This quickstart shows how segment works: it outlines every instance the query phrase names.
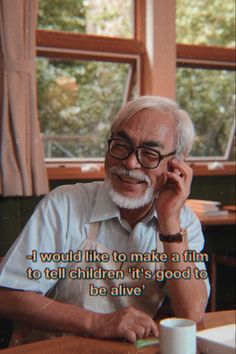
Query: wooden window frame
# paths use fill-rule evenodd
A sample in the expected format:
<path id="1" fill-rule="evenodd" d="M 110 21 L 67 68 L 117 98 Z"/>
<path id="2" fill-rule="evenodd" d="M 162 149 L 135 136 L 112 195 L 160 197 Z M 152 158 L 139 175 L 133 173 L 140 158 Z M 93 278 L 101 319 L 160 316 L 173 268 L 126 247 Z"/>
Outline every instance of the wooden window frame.
<path id="1" fill-rule="evenodd" d="M 61 164 L 53 163 L 48 163 L 47 166 L 48 179 L 51 180 L 103 180 L 105 176 L 104 163 L 102 162 L 84 162 L 86 163 L 80 162 L 82 163 L 59 163 Z M 235 176 L 235 164 L 232 162 L 226 162 L 219 167 L 211 169 L 208 163 L 188 163 L 193 170 L 194 176 Z"/>
<path id="2" fill-rule="evenodd" d="M 235 48 L 228 48 L 209 46 L 198 45 L 180 44 L 176 44 L 177 52 L 177 56 L 176 60 L 177 64 L 177 67 L 187 67 L 208 69 L 229 70 L 235 70 Z"/>

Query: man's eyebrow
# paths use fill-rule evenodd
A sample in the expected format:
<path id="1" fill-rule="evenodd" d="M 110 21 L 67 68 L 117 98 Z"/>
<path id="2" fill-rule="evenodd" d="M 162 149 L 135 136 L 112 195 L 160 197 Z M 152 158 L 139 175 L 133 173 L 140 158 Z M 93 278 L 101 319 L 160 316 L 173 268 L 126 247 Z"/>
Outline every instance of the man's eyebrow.
<path id="1" fill-rule="evenodd" d="M 152 140 L 148 141 L 147 141 L 143 143 L 142 142 L 142 146 L 153 147 L 158 147 L 164 149 L 164 145 L 158 141 Z M 128 141 L 132 144 L 133 144 L 133 142 L 129 135 L 125 132 L 123 131 L 119 131 L 116 135 Z"/>
<path id="2" fill-rule="evenodd" d="M 132 144 L 133 143 L 131 138 L 130 137 L 127 133 L 123 131 L 119 131 L 116 135 L 128 141 L 128 142 Z"/>
<path id="3" fill-rule="evenodd" d="M 158 141 L 149 141 L 145 142 L 141 145 L 152 147 L 158 147 L 164 149 L 164 145 Z"/>

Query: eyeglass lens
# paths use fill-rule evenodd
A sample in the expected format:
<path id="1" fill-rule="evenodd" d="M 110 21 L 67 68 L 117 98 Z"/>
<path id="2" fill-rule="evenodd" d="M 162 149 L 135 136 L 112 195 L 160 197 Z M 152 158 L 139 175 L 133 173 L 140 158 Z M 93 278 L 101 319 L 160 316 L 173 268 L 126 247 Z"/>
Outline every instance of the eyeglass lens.
<path id="1" fill-rule="evenodd" d="M 160 159 L 160 153 L 154 149 L 148 148 L 142 146 L 136 149 L 136 156 L 141 165 L 152 168 L 157 167 L 159 163 Z M 124 159 L 128 157 L 130 155 L 134 148 L 132 145 L 120 139 L 112 139 L 114 140 L 110 140 L 109 150 L 111 155 L 116 158 L 120 159 Z"/>

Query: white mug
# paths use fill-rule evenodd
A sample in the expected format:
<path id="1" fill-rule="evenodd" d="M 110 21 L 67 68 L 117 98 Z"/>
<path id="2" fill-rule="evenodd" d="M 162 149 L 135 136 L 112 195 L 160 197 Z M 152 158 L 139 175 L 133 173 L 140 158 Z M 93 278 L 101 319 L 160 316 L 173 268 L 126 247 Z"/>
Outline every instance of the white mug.
<path id="1" fill-rule="evenodd" d="M 180 318 L 168 318 L 160 321 L 160 344 L 161 354 L 196 354 L 196 323 L 191 320 Z"/>

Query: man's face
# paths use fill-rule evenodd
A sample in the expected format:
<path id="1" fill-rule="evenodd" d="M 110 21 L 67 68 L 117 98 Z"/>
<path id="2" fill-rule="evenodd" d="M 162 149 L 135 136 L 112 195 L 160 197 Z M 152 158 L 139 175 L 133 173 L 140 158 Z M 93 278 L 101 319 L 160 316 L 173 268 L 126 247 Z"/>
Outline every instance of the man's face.
<path id="1" fill-rule="evenodd" d="M 110 181 L 112 189 L 121 196 L 124 197 L 131 199 L 129 200 L 142 198 L 149 189 L 152 196 L 161 189 L 166 181 L 164 173 L 167 171 L 167 166 L 168 160 L 172 157 L 163 159 L 157 167 L 153 169 L 150 169 L 142 166 L 138 161 L 134 152 L 130 156 L 123 160 L 119 160 L 113 157 L 107 152 L 105 162 L 105 166 L 108 180 Z M 134 114 L 122 128 L 114 135 L 136 146 L 143 145 L 157 150 L 163 155 L 167 154 L 175 150 L 176 125 L 174 119 L 167 113 L 162 113 L 152 110 L 145 109 Z M 132 177 L 128 176 L 124 173 L 119 173 L 118 168 L 133 171 Z"/>

